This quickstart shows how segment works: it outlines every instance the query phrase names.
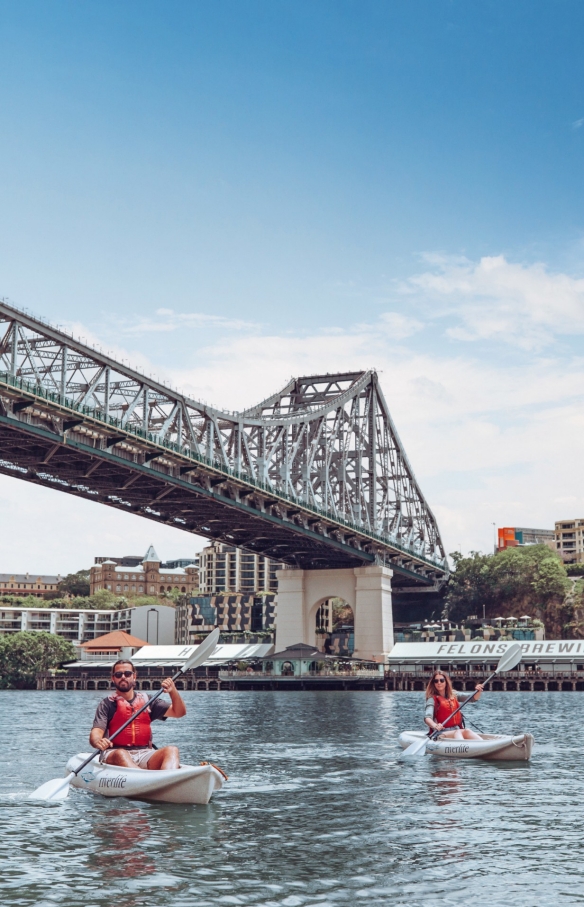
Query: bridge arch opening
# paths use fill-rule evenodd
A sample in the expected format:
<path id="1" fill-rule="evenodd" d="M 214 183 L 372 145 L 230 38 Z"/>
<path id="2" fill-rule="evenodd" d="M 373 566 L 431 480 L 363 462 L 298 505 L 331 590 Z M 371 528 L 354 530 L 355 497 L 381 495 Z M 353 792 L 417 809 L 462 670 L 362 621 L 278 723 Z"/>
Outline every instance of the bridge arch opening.
<path id="1" fill-rule="evenodd" d="M 355 648 L 355 621 L 353 608 L 345 599 L 337 597 L 323 599 L 316 607 L 314 618 L 314 630 L 316 641 L 316 645 L 324 654 L 348 657 L 352 656 Z"/>

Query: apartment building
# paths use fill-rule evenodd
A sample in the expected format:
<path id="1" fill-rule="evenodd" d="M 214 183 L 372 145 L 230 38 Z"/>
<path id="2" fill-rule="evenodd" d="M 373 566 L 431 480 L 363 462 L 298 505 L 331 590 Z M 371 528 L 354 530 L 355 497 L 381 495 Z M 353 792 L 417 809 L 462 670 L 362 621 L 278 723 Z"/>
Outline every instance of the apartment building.
<path id="1" fill-rule="evenodd" d="M 557 521 L 555 524 L 555 531 L 556 549 L 561 556 L 565 563 L 579 563 L 584 562 L 584 519 L 572 519 L 574 520 Z"/>
<path id="2" fill-rule="evenodd" d="M 259 634 L 263 637 L 268 633 L 273 635 L 275 628 L 276 604 L 274 592 L 261 594 L 221 594 L 205 596 L 201 595 L 181 598 L 177 603 L 175 639 L 176 645 L 191 645 L 198 641 L 216 627 L 220 628 L 224 642 L 226 637 L 241 639 L 241 637 L 249 638 L 248 634 Z"/>
<path id="3" fill-rule="evenodd" d="M 248 594 L 277 591 L 277 582 L 276 571 L 282 569 L 285 565 L 258 554 L 250 553 L 224 543 L 214 542 L 201 551 L 199 564 L 200 582 L 200 594 L 205 595 L 215 595 L 221 593 L 235 593 Z"/>
<path id="4" fill-rule="evenodd" d="M 160 605 L 115 610 L 64 609 L 50 608 L 35 609 L 4 606 L 0 604 L 0 634 L 28 631 L 43 631 L 55 634 L 78 645 L 116 631 L 123 631 L 153 644 L 168 645 L 174 644 L 175 608 Z"/>

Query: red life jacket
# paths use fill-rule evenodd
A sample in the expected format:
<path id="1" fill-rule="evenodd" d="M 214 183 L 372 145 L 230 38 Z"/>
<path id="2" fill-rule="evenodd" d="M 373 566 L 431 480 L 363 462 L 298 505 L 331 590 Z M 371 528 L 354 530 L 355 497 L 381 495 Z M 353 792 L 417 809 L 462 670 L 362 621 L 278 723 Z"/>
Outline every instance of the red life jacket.
<path id="1" fill-rule="evenodd" d="M 456 698 L 449 699 L 436 695 L 434 698 L 434 720 L 439 723 L 444 725 L 446 729 L 460 727 L 464 727 L 461 711 L 456 715 L 453 720 L 447 722 L 448 717 L 458 708 L 459 704 Z"/>
<path id="2" fill-rule="evenodd" d="M 136 748 L 152 746 L 150 707 L 143 712 L 123 731 L 113 741 L 115 747 L 123 747 Z M 109 698 L 117 704 L 116 710 L 108 726 L 107 733 L 108 738 L 119 728 L 148 701 L 148 696 L 137 691 L 131 703 L 119 694 L 113 694 Z"/>

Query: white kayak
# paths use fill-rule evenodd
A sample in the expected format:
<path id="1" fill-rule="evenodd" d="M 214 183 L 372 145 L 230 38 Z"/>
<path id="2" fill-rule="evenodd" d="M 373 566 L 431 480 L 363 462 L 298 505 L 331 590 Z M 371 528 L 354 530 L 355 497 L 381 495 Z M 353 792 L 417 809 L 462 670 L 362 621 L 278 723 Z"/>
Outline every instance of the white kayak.
<path id="1" fill-rule="evenodd" d="M 73 787 L 108 797 L 123 797 L 143 800 L 187 804 L 207 804 L 215 791 L 222 788 L 225 777 L 215 766 L 208 763 L 197 765 L 182 765 L 176 770 L 152 770 L 136 768 L 127 768 L 98 762 L 96 758 L 77 774 L 70 783 Z M 90 754 L 80 753 L 71 758 L 67 764 L 67 773 L 74 771 Z"/>
<path id="2" fill-rule="evenodd" d="M 402 748 L 406 749 L 409 745 L 424 738 L 428 739 L 426 750 L 427 754 L 444 758 L 457 759 L 473 759 L 525 761 L 530 759 L 534 738 L 532 734 L 508 735 L 502 735 L 480 734 L 480 740 L 457 739 L 440 737 L 434 740 L 429 740 L 426 732 L 420 731 L 405 731 L 399 737 L 399 742 Z"/>

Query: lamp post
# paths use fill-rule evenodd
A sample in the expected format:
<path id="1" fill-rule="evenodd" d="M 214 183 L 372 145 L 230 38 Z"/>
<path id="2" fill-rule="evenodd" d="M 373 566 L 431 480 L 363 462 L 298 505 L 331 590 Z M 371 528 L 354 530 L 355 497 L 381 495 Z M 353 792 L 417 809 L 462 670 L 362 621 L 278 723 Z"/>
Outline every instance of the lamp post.
<path id="1" fill-rule="evenodd" d="M 492 522 L 493 529 L 494 549 L 494 553 L 497 553 L 497 549 L 496 528 L 496 523 Z"/>

